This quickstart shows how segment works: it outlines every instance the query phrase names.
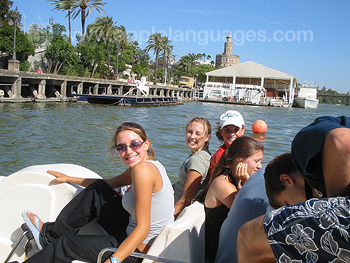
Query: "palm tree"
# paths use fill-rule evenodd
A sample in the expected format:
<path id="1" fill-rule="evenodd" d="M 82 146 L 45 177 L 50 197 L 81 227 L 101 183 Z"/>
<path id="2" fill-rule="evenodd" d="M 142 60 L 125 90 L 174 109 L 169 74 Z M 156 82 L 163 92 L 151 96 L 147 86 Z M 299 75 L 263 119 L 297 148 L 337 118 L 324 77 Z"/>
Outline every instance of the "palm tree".
<path id="1" fill-rule="evenodd" d="M 163 36 L 161 41 L 162 45 L 161 55 L 163 60 L 163 67 L 165 70 L 163 75 L 163 79 L 165 82 L 167 71 L 168 66 L 170 59 L 171 54 L 172 56 L 173 46 L 169 44 L 172 42 L 165 36 Z"/>
<path id="2" fill-rule="evenodd" d="M 198 60 L 198 57 L 202 56 L 200 54 L 198 55 L 199 54 L 195 55 L 194 53 L 189 53 L 187 56 L 189 57 L 189 60 L 190 64 L 189 62 L 190 69 L 189 67 L 189 72 L 191 72 L 193 67 L 196 65 L 196 60 Z"/>
<path id="3" fill-rule="evenodd" d="M 148 40 L 147 42 L 148 44 L 145 49 L 148 53 L 151 50 L 153 50 L 155 55 L 156 55 L 155 62 L 155 81 L 157 81 L 158 62 L 160 53 L 162 49 L 162 35 L 159 33 L 155 33 L 151 35 L 150 35 Z"/>
<path id="4" fill-rule="evenodd" d="M 100 0 L 70 0 L 72 1 L 72 5 L 73 19 L 75 19 L 80 13 L 81 15 L 82 32 L 83 42 L 85 38 L 85 21 L 87 17 L 93 10 L 94 9 L 96 9 L 99 13 L 101 16 L 101 12 L 107 13 L 106 12 L 102 7 L 107 3 L 105 3 Z M 66 1 L 68 0 L 64 0 L 62 1 Z"/>
<path id="5" fill-rule="evenodd" d="M 110 67 L 110 55 L 109 46 L 110 40 L 112 40 L 116 38 L 118 32 L 118 28 L 115 24 L 118 22 L 113 22 L 113 18 L 111 17 L 105 16 L 107 17 L 99 17 L 95 20 L 94 24 L 91 24 L 89 28 L 89 33 L 94 34 L 96 34 L 96 37 L 103 38 L 105 38 L 104 39 L 106 43 L 107 53 L 108 67 Z"/>
<path id="6" fill-rule="evenodd" d="M 188 55 L 184 56 L 182 56 L 179 61 L 179 64 L 178 65 L 181 70 L 185 75 L 189 75 L 190 70 L 191 66 L 191 61 Z"/>
<path id="7" fill-rule="evenodd" d="M 117 38 L 118 43 L 121 50 L 121 55 L 123 58 L 124 52 L 124 50 L 129 42 L 131 41 L 131 36 L 134 34 L 130 33 L 126 33 L 126 30 L 124 26 L 120 26 L 118 29 Z"/>
<path id="8" fill-rule="evenodd" d="M 71 19 L 71 15 L 73 4 L 76 1 L 74 0 L 47 0 L 47 1 L 52 3 L 50 4 L 55 6 L 53 10 L 57 10 L 68 11 L 67 17 L 68 17 L 69 38 L 69 42 L 71 45 L 72 38 Z"/>

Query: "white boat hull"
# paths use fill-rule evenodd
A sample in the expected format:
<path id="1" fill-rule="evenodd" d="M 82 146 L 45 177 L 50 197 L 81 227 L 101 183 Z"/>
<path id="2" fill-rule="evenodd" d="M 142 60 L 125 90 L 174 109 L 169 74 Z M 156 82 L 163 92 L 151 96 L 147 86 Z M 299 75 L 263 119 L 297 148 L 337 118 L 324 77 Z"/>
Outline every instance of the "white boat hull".
<path id="1" fill-rule="evenodd" d="M 304 108 L 310 108 L 314 109 L 318 108 L 319 101 L 318 99 L 306 98 L 296 98 L 295 97 L 294 102 L 295 107 Z"/>
<path id="2" fill-rule="evenodd" d="M 60 184 L 50 185 L 50 181 L 56 178 L 45 171 L 50 170 L 54 170 L 62 172 L 72 176 L 88 178 L 101 178 L 99 175 L 88 169 L 77 165 L 69 164 L 50 164 L 48 165 L 38 165 L 25 168 L 4 178 L 0 182 L 0 204 L 1 208 L 0 213 L 0 262 L 4 262 L 11 250 L 14 244 L 19 238 L 22 232 L 21 226 L 24 222 L 21 215 L 23 211 L 29 210 L 37 214 L 44 221 L 54 221 L 61 209 L 83 188 L 79 186 L 70 184 Z M 34 247 L 27 255 L 23 249 L 26 238 L 24 238 L 9 261 L 16 261 L 23 262 L 28 255 L 28 257 L 38 250 Z"/>

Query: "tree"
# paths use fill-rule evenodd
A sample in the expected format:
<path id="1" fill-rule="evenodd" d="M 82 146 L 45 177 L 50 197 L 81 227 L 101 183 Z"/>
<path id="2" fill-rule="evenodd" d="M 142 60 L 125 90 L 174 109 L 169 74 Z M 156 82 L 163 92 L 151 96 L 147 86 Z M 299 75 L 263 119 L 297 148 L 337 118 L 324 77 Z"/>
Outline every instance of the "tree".
<path id="1" fill-rule="evenodd" d="M 172 56 L 173 46 L 169 44 L 172 42 L 165 36 L 163 36 L 161 40 L 161 56 L 163 60 L 163 70 L 164 68 L 163 80 L 165 83 L 167 71 L 170 59 L 171 54 Z"/>
<path id="2" fill-rule="evenodd" d="M 106 42 L 107 54 L 107 58 L 108 66 L 109 68 L 111 64 L 110 61 L 110 55 L 109 44 L 110 40 L 112 40 L 116 39 L 117 33 L 118 32 L 116 24 L 118 22 L 113 22 L 113 18 L 108 16 L 106 17 L 99 17 L 95 20 L 94 24 L 91 24 L 89 28 L 89 32 L 92 34 L 96 34 L 96 37 L 102 39 Z"/>
<path id="3" fill-rule="evenodd" d="M 203 55 L 202 54 L 198 54 L 196 55 L 193 53 L 189 53 L 188 55 L 184 56 L 181 57 L 178 65 L 177 66 L 177 75 L 180 72 L 181 75 L 192 76 L 192 69 L 199 63 L 195 62 L 200 59 Z"/>
<path id="4" fill-rule="evenodd" d="M 216 68 L 211 65 L 200 65 L 192 69 L 192 76 L 196 76 L 196 82 L 198 83 L 202 83 L 206 82 L 206 74 L 204 73 L 209 72 L 215 70 Z"/>
<path id="5" fill-rule="evenodd" d="M 162 35 L 159 33 L 155 33 L 151 35 L 150 35 L 148 40 L 147 43 L 148 44 L 145 49 L 148 52 L 152 50 L 156 56 L 155 61 L 155 71 L 154 75 L 155 81 L 157 81 L 157 77 L 158 65 L 159 56 L 163 46 L 162 41 Z"/>
<path id="6" fill-rule="evenodd" d="M 179 61 L 175 69 L 176 71 L 176 75 L 180 76 L 183 75 L 189 75 L 190 69 L 191 68 L 190 63 L 191 65 L 190 58 L 187 56 L 182 56 Z"/>
<path id="7" fill-rule="evenodd" d="M 135 49 L 133 61 L 132 71 L 138 75 L 139 76 L 148 76 L 148 65 L 150 58 L 150 57 L 146 50 L 141 50 L 137 42 L 133 42 L 134 49 Z"/>
<path id="8" fill-rule="evenodd" d="M 1 0 L 0 3 L 0 23 L 4 23 L 8 21 L 8 15 L 9 11 L 11 8 L 13 4 L 13 1 L 7 0 Z"/>
<path id="9" fill-rule="evenodd" d="M 118 41 L 121 54 L 119 55 L 123 56 L 124 55 L 124 51 L 126 47 L 129 43 L 131 40 L 132 33 L 126 33 L 126 30 L 124 26 L 120 26 L 119 28 L 118 26 L 117 41 Z"/>
<path id="10" fill-rule="evenodd" d="M 32 44 L 24 33 L 25 32 L 17 30 L 16 35 L 16 55 L 17 59 L 21 62 L 27 59 L 29 55 L 34 55 L 34 48 L 33 44 Z M 14 27 L 7 24 L 4 24 L 0 29 L 0 51 L 12 54 L 13 51 Z"/>
<path id="11" fill-rule="evenodd" d="M 1 10 L 1 16 L 0 20 L 1 24 L 0 29 L 0 51 L 10 54 L 13 54 L 14 48 L 13 50 L 14 40 L 15 27 L 20 23 L 21 17 L 17 9 L 13 10 L 9 10 L 12 5 L 12 1 L 6 1 L 1 0 L 1 5 L 4 10 Z M 23 65 L 27 59 L 29 55 L 34 55 L 34 47 L 28 39 L 27 35 L 22 31 L 16 27 L 16 40 L 15 44 L 16 52 L 16 58 L 21 62 L 20 68 L 22 69 L 27 68 L 27 66 L 23 67 Z M 11 18 L 16 19 L 16 23 L 9 25 L 8 21 L 9 22 Z M 4 65 L 0 65 L 0 67 L 7 67 L 7 60 Z"/>
<path id="12" fill-rule="evenodd" d="M 73 0 L 72 5 L 73 19 L 74 19 L 80 14 L 81 14 L 81 18 L 82 30 L 83 42 L 85 38 L 85 21 L 87 16 L 95 9 L 99 12 L 100 16 L 102 12 L 106 13 L 106 12 L 102 7 L 107 3 L 105 3 L 100 0 Z"/>
<path id="13" fill-rule="evenodd" d="M 69 43 L 66 38 L 67 38 L 63 33 L 65 30 L 65 26 L 58 24 L 53 24 L 53 37 L 51 41 L 47 46 L 44 57 L 48 60 L 48 72 L 52 72 L 54 74 L 58 74 L 64 64 L 72 58 L 74 61 L 74 56 L 76 56 L 74 46 Z"/>
<path id="14" fill-rule="evenodd" d="M 52 3 L 50 4 L 55 6 L 53 10 L 57 10 L 68 11 L 67 17 L 68 17 L 69 38 L 69 43 L 71 43 L 72 36 L 71 23 L 71 14 L 73 6 L 73 3 L 76 1 L 74 0 L 47 0 L 47 1 Z"/>
<path id="15" fill-rule="evenodd" d="M 30 25 L 28 30 L 27 33 L 28 38 L 35 47 L 39 47 L 42 44 L 49 40 L 50 30 L 51 30 L 51 26 L 49 24 L 46 28 L 42 28 L 39 24 L 34 23 Z"/>

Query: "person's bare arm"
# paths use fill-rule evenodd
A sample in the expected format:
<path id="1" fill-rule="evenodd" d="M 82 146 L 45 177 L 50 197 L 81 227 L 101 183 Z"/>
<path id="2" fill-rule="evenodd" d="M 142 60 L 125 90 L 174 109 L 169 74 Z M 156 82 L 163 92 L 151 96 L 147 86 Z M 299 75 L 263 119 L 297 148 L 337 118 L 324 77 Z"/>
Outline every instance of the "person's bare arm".
<path id="1" fill-rule="evenodd" d="M 350 195 L 350 128 L 336 128 L 328 133 L 325 140 L 323 148 L 323 170 L 327 194 L 328 197 L 342 196 L 346 196 Z"/>
<path id="2" fill-rule="evenodd" d="M 162 178 L 158 170 L 153 164 L 145 162 L 139 162 L 133 169 L 132 174 L 132 178 L 135 197 L 135 205 L 136 227 L 126 239 L 121 243 L 116 252 L 113 253 L 113 256 L 117 258 L 122 262 L 126 258 L 139 247 L 144 240 L 150 232 L 151 213 L 152 193 L 153 187 L 156 183 L 155 174 L 157 174 L 157 177 Z M 109 263 L 109 259 L 104 262 Z"/>
<path id="3" fill-rule="evenodd" d="M 56 178 L 51 181 L 50 184 L 63 183 L 73 183 L 81 186 L 86 187 L 95 182 L 98 178 L 95 179 L 91 178 L 82 178 L 69 176 L 60 172 L 48 170 L 47 173 L 48 173 L 55 176 Z M 130 168 L 126 169 L 123 173 L 119 175 L 109 179 L 105 179 L 106 182 L 113 188 L 115 188 L 130 184 L 131 183 L 131 179 Z"/>
<path id="4" fill-rule="evenodd" d="M 273 253 L 268 241 L 263 225 L 263 219 L 265 215 L 263 215 L 253 220 L 248 222 L 241 227 L 238 234 L 237 246 L 238 254 L 238 262 L 241 263 L 275 263 L 276 261 Z"/>
<path id="5" fill-rule="evenodd" d="M 48 170 L 47 173 L 48 173 L 56 177 L 56 178 L 50 181 L 50 184 L 65 183 L 71 183 L 76 184 L 81 186 L 86 187 L 98 180 L 96 177 L 96 179 L 90 178 L 82 178 L 69 176 L 60 172 L 56 171 Z"/>

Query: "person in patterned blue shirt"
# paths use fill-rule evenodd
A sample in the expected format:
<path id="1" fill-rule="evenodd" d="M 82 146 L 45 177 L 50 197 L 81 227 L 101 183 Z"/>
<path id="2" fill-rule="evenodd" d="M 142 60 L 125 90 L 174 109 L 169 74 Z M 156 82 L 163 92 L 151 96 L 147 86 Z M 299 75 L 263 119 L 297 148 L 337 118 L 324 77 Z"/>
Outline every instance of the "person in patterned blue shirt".
<path id="1" fill-rule="evenodd" d="M 313 123 L 305 127 L 297 134 L 292 143 L 292 152 L 283 154 L 272 160 L 265 169 L 265 183 L 267 195 L 271 206 L 277 209 L 266 215 L 257 218 L 247 223 L 240 229 L 238 237 L 238 262 L 349 262 L 350 252 L 350 163 L 350 118 L 345 116 L 335 117 L 325 116 L 316 119 Z"/>

